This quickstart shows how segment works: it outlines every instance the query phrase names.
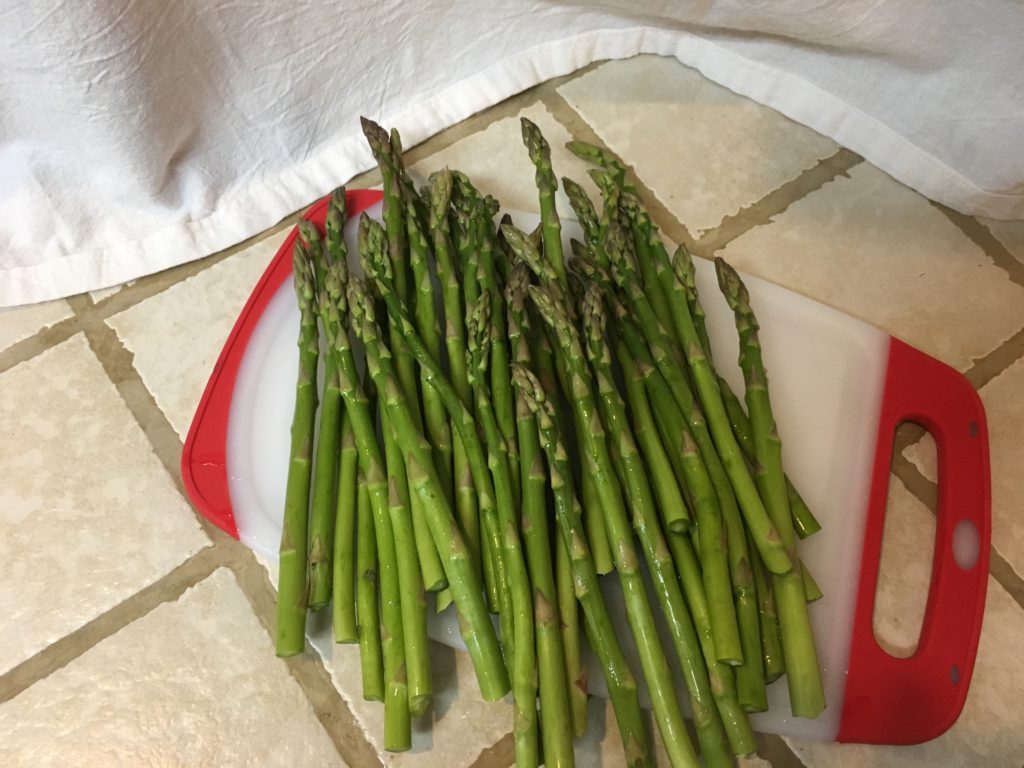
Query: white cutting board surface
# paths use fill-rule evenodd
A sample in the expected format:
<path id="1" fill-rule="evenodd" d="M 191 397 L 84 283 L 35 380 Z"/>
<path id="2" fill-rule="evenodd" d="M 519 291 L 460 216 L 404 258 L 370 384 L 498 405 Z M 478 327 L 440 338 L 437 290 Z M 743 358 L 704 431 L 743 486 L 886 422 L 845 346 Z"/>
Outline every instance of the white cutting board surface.
<path id="1" fill-rule="evenodd" d="M 838 733 L 869 490 L 890 337 L 880 330 L 793 292 L 754 277 L 744 276 L 762 329 L 760 334 L 787 471 L 822 524 L 823 530 L 800 545 L 800 553 L 826 595 L 810 607 L 829 707 L 814 721 L 791 718 L 784 679 L 769 687 L 769 712 L 751 717 L 755 730 L 829 741 Z M 240 540 L 272 561 L 277 558 L 288 463 L 289 438 L 298 357 L 296 339 L 299 317 L 290 280 L 275 293 L 252 335 L 237 377 L 229 418 L 227 457 L 230 493 Z M 716 366 L 738 393 L 743 391 L 734 318 L 719 292 L 712 262 L 695 258 L 700 295 L 707 317 Z M 629 653 L 638 679 L 642 681 L 615 576 L 602 580 L 618 634 Z M 431 619 L 429 630 L 435 641 L 462 648 L 452 609 Z M 606 695 L 598 665 L 590 663 L 591 693 Z M 536 214 L 512 214 L 516 225 L 528 232 L 538 223 Z M 354 252 L 355 219 L 345 229 L 350 248 Z M 580 234 L 575 222 L 566 222 L 564 236 Z M 368 213 L 379 218 L 379 204 Z"/>

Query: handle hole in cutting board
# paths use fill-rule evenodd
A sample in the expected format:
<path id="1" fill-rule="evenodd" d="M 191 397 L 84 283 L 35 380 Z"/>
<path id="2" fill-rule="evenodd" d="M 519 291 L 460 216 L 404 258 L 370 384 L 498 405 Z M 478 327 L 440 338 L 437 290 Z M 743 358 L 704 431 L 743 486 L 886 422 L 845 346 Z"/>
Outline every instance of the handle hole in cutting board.
<path id="1" fill-rule="evenodd" d="M 917 650 L 930 584 L 935 544 L 936 519 L 896 476 L 890 474 L 873 618 L 873 631 L 880 648 L 896 658 L 908 658 Z M 894 437 L 894 456 L 909 442 L 913 443 L 914 462 L 921 466 L 936 467 L 935 443 L 927 433 L 917 424 L 904 422 L 897 427 Z"/>

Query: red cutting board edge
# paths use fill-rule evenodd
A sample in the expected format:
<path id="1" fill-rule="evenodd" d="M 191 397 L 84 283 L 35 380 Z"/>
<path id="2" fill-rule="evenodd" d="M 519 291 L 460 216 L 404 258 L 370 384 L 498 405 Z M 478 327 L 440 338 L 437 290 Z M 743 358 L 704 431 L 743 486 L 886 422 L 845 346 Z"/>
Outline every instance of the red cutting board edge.
<path id="1" fill-rule="evenodd" d="M 890 339 L 854 610 L 850 650 L 837 741 L 910 745 L 937 737 L 955 722 L 965 703 L 978 646 L 986 592 L 991 530 L 987 424 L 980 398 L 964 377 L 955 370 L 896 339 Z M 917 651 L 910 658 L 898 659 L 882 650 L 873 636 L 872 621 L 895 427 L 902 421 L 920 422 L 936 439 L 939 470 L 939 503 L 931 584 Z M 231 402 L 239 366 L 253 331 L 274 294 L 290 276 L 294 232 L 288 236 L 256 286 L 230 334 L 204 392 L 183 449 L 181 469 L 188 496 L 203 515 L 238 539 L 227 475 L 226 443 Z M 973 567 L 962 569 L 953 554 L 953 531 L 965 521 L 973 525 L 980 545 Z M 347 207 L 352 217 L 380 201 L 380 192 L 358 190 L 347 192 Z M 326 197 L 308 210 L 304 217 L 322 228 L 328 201 Z"/>

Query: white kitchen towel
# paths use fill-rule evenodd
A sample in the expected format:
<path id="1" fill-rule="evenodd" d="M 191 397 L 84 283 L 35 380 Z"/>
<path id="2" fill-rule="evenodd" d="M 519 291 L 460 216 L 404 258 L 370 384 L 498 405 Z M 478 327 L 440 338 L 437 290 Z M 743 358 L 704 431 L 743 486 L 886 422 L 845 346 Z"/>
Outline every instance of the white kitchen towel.
<path id="1" fill-rule="evenodd" d="M 436 0 L 349 2 L 238 3 L 233 0 L 120 0 L 0 2 L 0 306 L 18 305 L 104 287 L 201 257 L 253 235 L 373 164 L 357 125 L 363 114 L 399 128 L 409 146 L 525 88 L 598 60 L 650 53 L 676 57 L 718 83 L 769 106 L 849 147 L 905 184 L 960 211 L 998 218 L 1024 218 L 1024 5 L 1014 0 L 829 0 L 806 2 L 608 0 L 604 2 L 499 0 L 471 3 Z"/>

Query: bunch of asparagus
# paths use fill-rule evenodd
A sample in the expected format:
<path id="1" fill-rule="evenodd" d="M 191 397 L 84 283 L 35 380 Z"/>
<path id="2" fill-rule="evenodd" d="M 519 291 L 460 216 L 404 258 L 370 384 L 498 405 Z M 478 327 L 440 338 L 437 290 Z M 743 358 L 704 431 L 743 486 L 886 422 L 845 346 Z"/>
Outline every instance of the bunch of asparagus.
<path id="1" fill-rule="evenodd" d="M 306 612 L 331 606 L 335 641 L 359 643 L 364 698 L 384 701 L 384 747 L 395 752 L 411 748 L 411 718 L 424 714 L 432 694 L 427 638 L 428 591 L 437 611 L 452 603 L 485 700 L 512 693 L 517 765 L 573 766 L 573 740 L 586 729 L 587 672 L 581 659 L 584 636 L 600 663 L 630 766 L 654 762 L 635 677 L 602 596 L 599 577 L 615 572 L 662 742 L 674 766 L 698 765 L 670 670 L 679 666 L 705 766 L 727 766 L 756 747 L 747 714 L 767 709 L 766 685 L 785 674 L 794 716 L 814 718 L 826 707 L 807 605 L 821 593 L 797 555 L 796 542 L 820 527 L 783 470 L 754 313 L 741 278 L 724 261 L 716 261 L 721 290 L 736 316 L 745 405 L 715 370 L 690 255 L 680 246 L 671 257 L 619 161 L 597 147 L 573 141 L 568 149 L 594 165 L 592 176 L 602 194 L 599 210 L 578 183 L 562 181 L 584 236 L 565 255 L 549 147 L 535 124 L 522 119 L 523 141 L 535 168 L 542 224 L 531 234 L 516 229 L 507 216 L 495 225 L 499 205 L 459 172 L 440 171 L 418 190 L 404 167 L 399 136 L 364 118 L 363 130 L 381 170 L 384 194 L 383 224 L 361 217 L 357 256 L 364 278 L 350 272 L 342 230 L 346 217 L 344 189 L 332 194 L 324 232 L 304 221 L 295 240 L 293 270 L 300 315 L 300 361 L 280 559 L 277 653 L 284 656 L 303 652 Z M 672 638 L 663 647 L 654 624 L 660 610 Z M 323 388 L 315 386 L 322 354 Z"/>

